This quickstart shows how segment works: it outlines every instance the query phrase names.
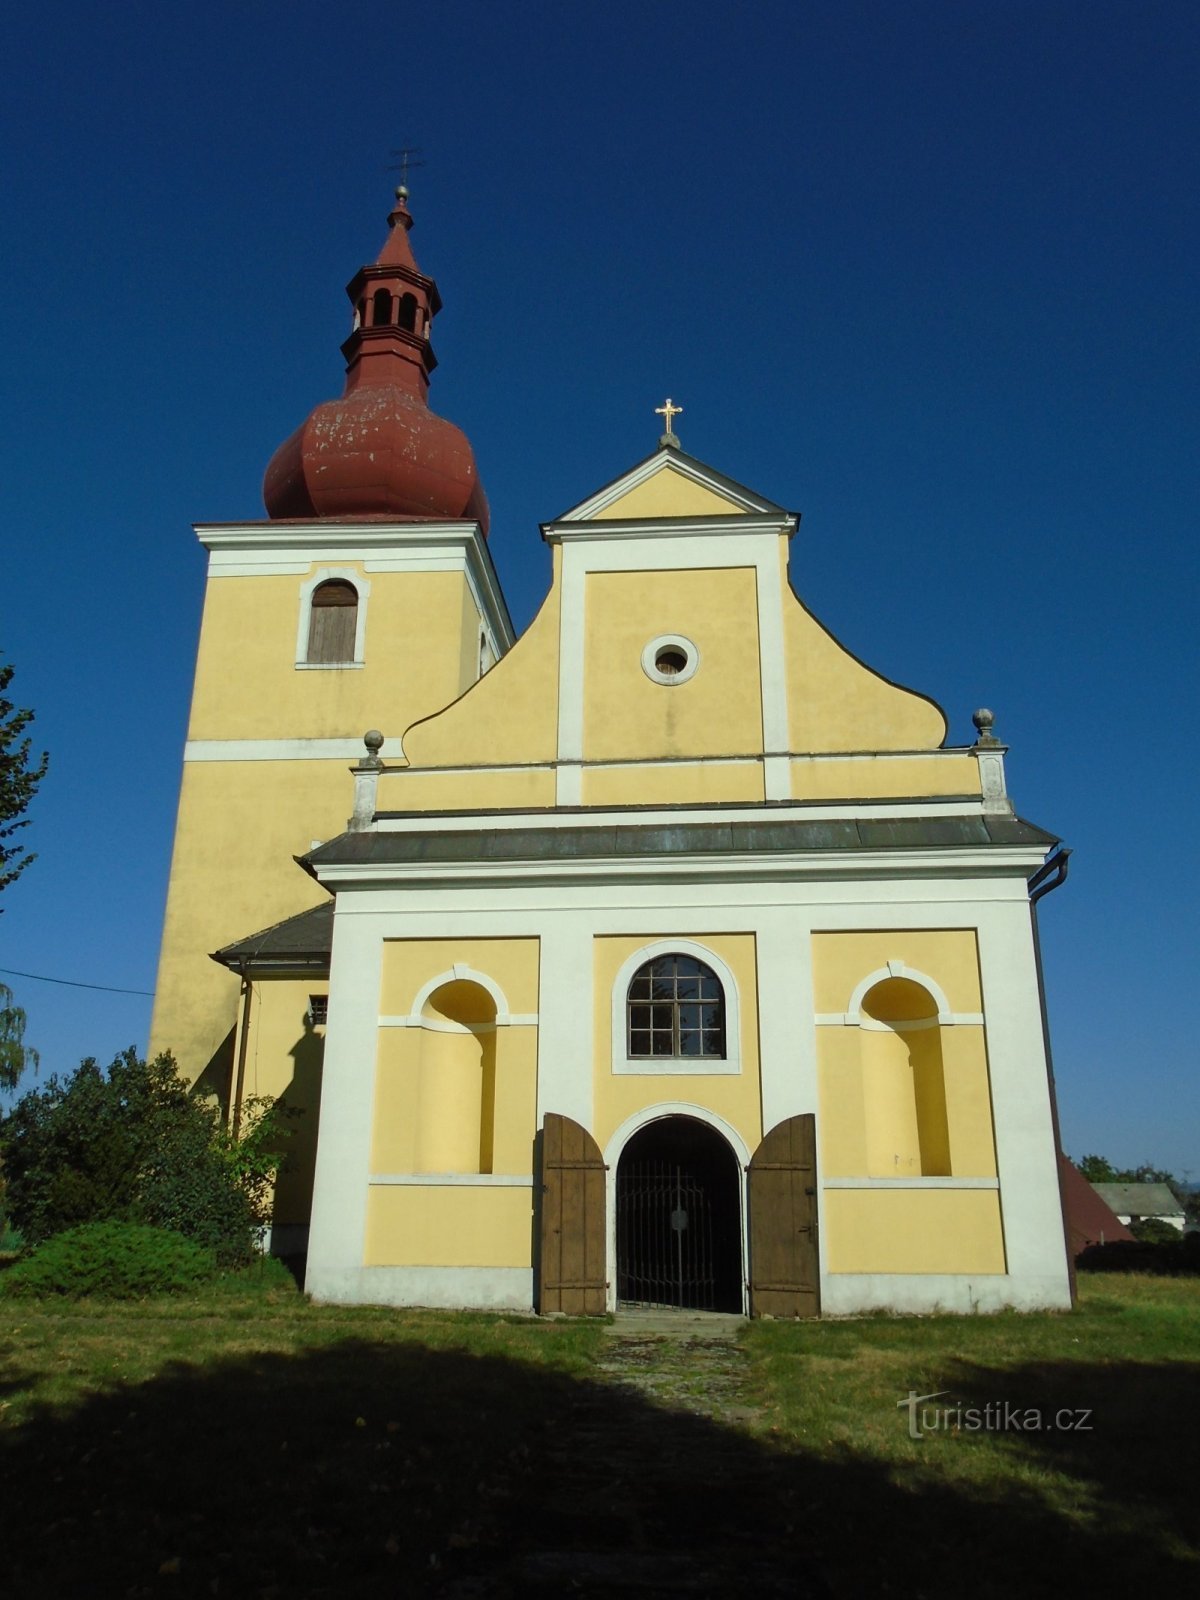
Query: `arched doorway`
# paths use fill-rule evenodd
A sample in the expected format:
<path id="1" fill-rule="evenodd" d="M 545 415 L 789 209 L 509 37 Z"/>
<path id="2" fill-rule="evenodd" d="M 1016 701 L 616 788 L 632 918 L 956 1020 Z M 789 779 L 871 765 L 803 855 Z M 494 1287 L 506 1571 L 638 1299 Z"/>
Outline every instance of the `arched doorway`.
<path id="1" fill-rule="evenodd" d="M 728 1143 L 715 1129 L 692 1117 L 672 1115 L 651 1123 L 630 1137 L 619 1159 L 616 1180 L 617 1299 L 624 1304 L 739 1313 L 743 1308 L 741 1185 L 738 1163 Z"/>

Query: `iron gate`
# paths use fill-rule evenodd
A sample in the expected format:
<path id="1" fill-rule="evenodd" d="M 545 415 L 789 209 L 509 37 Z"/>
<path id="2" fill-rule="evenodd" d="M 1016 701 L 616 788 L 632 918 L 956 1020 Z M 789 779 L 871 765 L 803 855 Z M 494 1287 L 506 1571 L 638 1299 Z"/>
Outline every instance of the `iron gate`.
<path id="1" fill-rule="evenodd" d="M 646 1160 L 622 1163 L 617 1190 L 617 1219 L 618 1300 L 626 1303 L 694 1310 L 716 1309 L 717 1285 L 712 1198 L 693 1174 L 676 1162 Z"/>

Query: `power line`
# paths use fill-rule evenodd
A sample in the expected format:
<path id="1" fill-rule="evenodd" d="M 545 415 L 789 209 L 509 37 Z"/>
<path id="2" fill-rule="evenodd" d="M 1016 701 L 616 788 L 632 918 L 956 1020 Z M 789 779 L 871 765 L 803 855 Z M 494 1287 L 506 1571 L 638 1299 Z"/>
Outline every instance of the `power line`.
<path id="1" fill-rule="evenodd" d="M 31 980 L 98 991 L 154 997 L 154 991 L 147 991 L 81 982 L 25 972 L 14 969 L 7 969 L 0 967 L 0 973 L 17 976 Z"/>

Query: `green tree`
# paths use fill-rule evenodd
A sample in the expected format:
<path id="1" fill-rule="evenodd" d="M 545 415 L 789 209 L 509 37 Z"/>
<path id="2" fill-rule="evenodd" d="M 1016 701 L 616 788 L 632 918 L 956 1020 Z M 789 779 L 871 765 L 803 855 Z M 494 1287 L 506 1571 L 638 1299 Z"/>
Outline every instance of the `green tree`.
<path id="1" fill-rule="evenodd" d="M 234 1140 L 221 1128 L 216 1108 L 190 1093 L 169 1054 L 146 1062 L 130 1047 L 103 1071 L 94 1059 L 85 1060 L 69 1081 L 53 1076 L 41 1090 L 24 1095 L 0 1126 L 0 1156 L 3 1160 L 8 1214 L 27 1242 L 34 1245 L 70 1227 L 94 1221 L 124 1221 L 169 1228 L 213 1249 L 226 1264 L 248 1257 L 257 1231 L 266 1221 L 271 1183 L 281 1161 L 278 1118 L 270 1107 L 259 1104 L 244 1139 Z"/>
<path id="2" fill-rule="evenodd" d="M 6 695 L 14 670 L 10 664 L 0 665 L 0 891 L 12 883 L 35 858 L 18 843 L 12 843 L 13 837 L 29 823 L 25 813 L 47 771 L 48 755 L 44 752 L 36 763 L 32 757 L 32 741 L 26 731 L 35 716 L 31 710 L 17 708 Z"/>
<path id="3" fill-rule="evenodd" d="M 14 881 L 35 858 L 12 840 L 17 832 L 29 824 L 25 813 L 47 769 L 48 755 L 44 752 L 36 764 L 32 759 L 32 741 L 26 731 L 34 716 L 32 710 L 16 708 L 6 694 L 15 669 L 8 665 L 0 665 L 0 891 Z M 15 1004 L 11 991 L 0 983 L 0 1088 L 14 1088 L 27 1065 L 38 1066 L 38 1053 L 24 1043 L 25 1012 Z"/>
<path id="4" fill-rule="evenodd" d="M 0 983 L 0 1088 L 11 1089 L 15 1087 L 25 1067 L 30 1066 L 37 1070 L 40 1058 L 36 1050 L 24 1042 L 26 1019 L 24 1010 L 16 1005 L 12 993 L 4 984 Z"/>

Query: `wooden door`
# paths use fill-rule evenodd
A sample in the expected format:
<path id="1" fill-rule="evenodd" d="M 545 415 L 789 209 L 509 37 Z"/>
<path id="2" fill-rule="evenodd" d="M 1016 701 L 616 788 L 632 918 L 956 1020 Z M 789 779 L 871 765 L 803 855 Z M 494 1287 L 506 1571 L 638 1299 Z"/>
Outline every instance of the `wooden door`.
<path id="1" fill-rule="evenodd" d="M 748 1197 L 750 1232 L 750 1312 L 752 1316 L 809 1317 L 820 1315 L 814 1114 L 796 1115 L 777 1125 L 763 1138 L 748 1167 Z"/>
<path id="2" fill-rule="evenodd" d="M 541 1313 L 561 1312 L 573 1315 L 603 1315 L 607 1308 L 605 1200 L 607 1170 L 596 1142 L 582 1126 L 560 1114 L 545 1115 L 542 1139 L 542 1181 L 538 1303 Z"/>

